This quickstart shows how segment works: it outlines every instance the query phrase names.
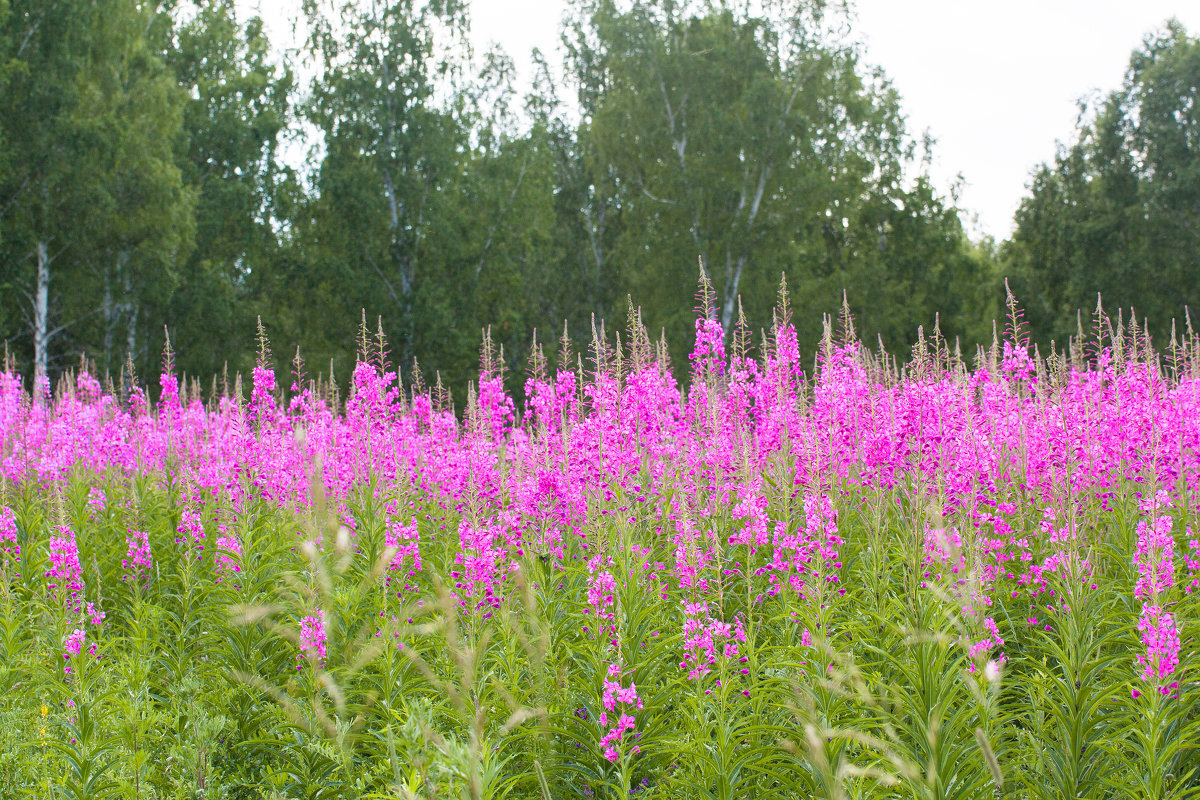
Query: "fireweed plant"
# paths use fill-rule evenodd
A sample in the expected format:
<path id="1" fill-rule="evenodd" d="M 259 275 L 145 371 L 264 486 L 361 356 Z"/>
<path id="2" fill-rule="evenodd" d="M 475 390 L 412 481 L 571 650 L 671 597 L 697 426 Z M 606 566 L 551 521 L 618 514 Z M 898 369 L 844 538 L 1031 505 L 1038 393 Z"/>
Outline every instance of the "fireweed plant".
<path id="1" fill-rule="evenodd" d="M 773 327 L 753 354 L 745 325 L 722 332 L 703 285 L 688 381 L 679 384 L 633 312 L 622 337 L 595 331 L 585 355 L 563 337 L 553 371 L 535 342 L 519 410 L 486 339 L 480 376 L 457 415 L 441 385 L 401 387 L 381 337 L 366 336 L 347 396 L 304 376 L 299 359 L 288 391 L 275 383 L 264 338 L 248 399 L 239 380 L 208 397 L 173 373 L 169 351 L 156 404 L 130 377 L 104 385 L 82 368 L 51 393 L 46 384 L 27 390 L 13 369 L 0 374 L 0 796 L 48 798 L 974 798 L 1188 798 L 1200 790 L 1196 635 L 1200 618 L 1200 339 L 1190 330 L 1156 350 L 1142 327 L 1096 313 L 1092 330 L 1046 356 L 1027 344 L 1014 303 L 1004 333 L 968 362 L 937 335 L 922 336 L 906 364 L 860 343 L 846 314 L 812 355 L 801 355 L 783 291 Z"/>

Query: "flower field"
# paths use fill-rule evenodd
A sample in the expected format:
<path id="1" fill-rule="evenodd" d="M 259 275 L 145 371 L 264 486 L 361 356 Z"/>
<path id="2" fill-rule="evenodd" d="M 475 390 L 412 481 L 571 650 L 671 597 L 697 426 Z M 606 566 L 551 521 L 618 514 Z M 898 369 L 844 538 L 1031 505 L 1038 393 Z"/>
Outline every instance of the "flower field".
<path id="1" fill-rule="evenodd" d="M 1140 328 L 1101 317 L 1065 351 L 1039 354 L 1023 340 L 1017 312 L 993 346 L 966 359 L 933 334 L 901 360 L 858 342 L 848 319 L 830 328 L 817 353 L 801 355 L 784 299 L 762 340 L 740 327 L 728 336 L 702 313 L 686 379 L 676 380 L 634 313 L 619 337 L 597 331 L 587 347 L 561 342 L 552 368 L 535 344 L 520 410 L 487 343 L 480 377 L 456 412 L 441 384 L 402 386 L 387 362 L 385 342 L 365 336 L 349 390 L 268 370 L 266 348 L 247 391 L 237 382 L 205 392 L 166 365 L 154 401 L 129 379 L 105 386 L 84 369 L 31 393 L 10 369 L 0 383 L 0 797 L 53 798 L 1064 798 L 1189 797 L 1199 793 L 1197 633 L 1200 616 L 1200 340 L 1191 332 L 1156 349 Z"/>

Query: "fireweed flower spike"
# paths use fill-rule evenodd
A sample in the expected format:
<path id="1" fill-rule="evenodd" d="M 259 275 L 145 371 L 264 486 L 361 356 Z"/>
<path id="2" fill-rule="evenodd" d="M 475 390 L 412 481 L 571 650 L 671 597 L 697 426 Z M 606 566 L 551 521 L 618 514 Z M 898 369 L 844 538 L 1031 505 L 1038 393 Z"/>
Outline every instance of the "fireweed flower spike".
<path id="1" fill-rule="evenodd" d="M 643 704 L 632 681 L 625 687 L 621 681 L 622 671 L 619 664 L 613 663 L 608 666 L 607 676 L 603 685 L 602 703 L 605 710 L 599 715 L 599 722 L 602 728 L 607 728 L 599 743 L 605 758 L 614 763 L 620 760 L 622 753 L 631 754 L 637 753 L 640 748 L 636 745 L 630 745 L 630 740 L 634 738 L 632 734 L 636 726 L 636 717 L 630 712 L 643 709 Z"/>
<path id="2" fill-rule="evenodd" d="M 1169 680 L 1179 663 L 1180 638 L 1172 615 L 1156 605 L 1144 604 L 1137 627 L 1146 646 L 1146 654 L 1137 658 L 1142 667 L 1141 680 L 1156 684 L 1159 691 L 1164 694 L 1169 694 L 1177 685 Z"/>
<path id="3" fill-rule="evenodd" d="M 1139 575 L 1134 594 L 1143 601 L 1142 610 L 1137 627 L 1146 650 L 1145 655 L 1138 655 L 1138 662 L 1143 668 L 1140 676 L 1141 680 L 1155 685 L 1160 693 L 1168 696 L 1178 683 L 1170 680 L 1179 664 L 1180 652 L 1180 640 L 1174 617 L 1160 603 L 1162 598 L 1174 585 L 1174 556 L 1173 519 L 1167 515 L 1160 515 L 1149 521 L 1140 521 L 1137 528 L 1138 538 L 1135 560 Z M 1164 492 L 1160 492 L 1151 500 L 1142 501 L 1142 510 L 1151 513 L 1171 502 Z"/>
<path id="4" fill-rule="evenodd" d="M 312 658 L 318 665 L 323 667 L 326 659 L 326 627 L 324 610 L 318 609 L 315 614 L 302 617 L 300 624 L 299 653 L 297 657 L 301 662 L 306 658 Z M 297 669 L 301 669 L 302 663 L 297 665 Z"/>
<path id="5" fill-rule="evenodd" d="M 71 659 L 79 657 L 86 639 L 86 630 L 77 628 L 67 635 L 63 645 L 64 650 L 63 657 L 66 662 L 64 668 L 64 672 L 68 675 L 72 673 L 72 668 L 70 665 Z"/>
<path id="6" fill-rule="evenodd" d="M 81 565 L 74 532 L 68 527 L 61 526 L 57 529 L 60 535 L 52 537 L 49 542 L 49 556 L 50 568 L 45 574 L 47 581 L 47 588 L 55 599 L 65 599 L 69 606 L 75 613 L 80 612 L 84 588 Z"/>
<path id="7" fill-rule="evenodd" d="M 14 565 L 19 564 L 21 555 L 16 519 L 15 515 L 12 509 L 5 507 L 0 507 L 0 569 L 6 572 Z M 13 577 L 20 578 L 19 574 Z"/>
<path id="8" fill-rule="evenodd" d="M 122 579 L 138 583 L 144 583 L 148 576 L 152 565 L 152 561 L 148 536 L 145 531 L 130 529 L 126 538 L 126 555 L 122 562 L 125 573 Z"/>

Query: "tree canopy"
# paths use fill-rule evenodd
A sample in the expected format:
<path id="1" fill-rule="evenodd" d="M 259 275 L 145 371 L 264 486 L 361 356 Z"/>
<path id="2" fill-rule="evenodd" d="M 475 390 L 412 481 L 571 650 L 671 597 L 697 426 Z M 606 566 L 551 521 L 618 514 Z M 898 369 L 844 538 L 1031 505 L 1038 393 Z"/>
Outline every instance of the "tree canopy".
<path id="1" fill-rule="evenodd" d="M 1173 20 L 1132 55 L 1123 85 L 1091 107 L 1083 107 L 1075 141 L 1062 147 L 1053 162 L 1041 166 L 1033 176 L 1029 195 L 1017 210 L 1015 234 L 1003 249 L 1013 277 L 1013 289 L 1026 305 L 1026 313 L 1035 335 L 1063 343 L 1078 330 L 1080 308 L 1084 315 L 1097 304 L 1098 293 L 1107 308 L 1131 310 L 1159 334 L 1169 333 L 1172 319 L 1184 322 L 1185 308 L 1196 309 L 1200 303 L 1200 43 Z"/>
<path id="2" fill-rule="evenodd" d="M 665 331 L 680 358 L 690 345 L 698 268 L 711 279 L 716 316 L 728 337 L 740 319 L 752 328 L 769 326 L 780 278 L 787 281 L 803 346 L 812 347 L 845 298 L 861 336 L 901 350 L 932 329 L 965 347 L 989 340 L 1007 276 L 1038 339 L 1063 341 L 1075 331 L 1077 308 L 1132 305 L 1162 331 L 1200 291 L 1200 128 L 1197 123 L 1200 45 L 1172 22 L 1134 54 L 1123 87 L 1086 109 L 1073 142 L 1035 172 L 1010 242 L 969 241 L 954 197 L 939 192 L 926 170 L 931 143 L 908 132 L 901 99 L 881 68 L 866 63 L 844 5 L 805 0 L 757 5 L 727 0 L 573 0 L 563 26 L 563 80 L 539 53 L 533 87 L 521 97 L 507 53 L 472 51 L 466 0 L 305 0 L 300 52 L 281 54 L 259 19 L 241 17 L 233 0 L 0 0 L 0 332 L 22 369 L 52 376 L 87 358 L 112 377 L 152 371 L 169 334 L 180 370 L 202 378 L 248 370 L 256 358 L 255 328 L 260 319 L 286 363 L 298 348 L 309 370 L 346 379 L 365 323 L 385 336 L 399 368 L 462 386 L 477 369 L 481 332 L 488 327 L 503 369 L 522 371 L 535 331 L 542 342 L 622 327 L 631 300 L 652 332 Z"/>

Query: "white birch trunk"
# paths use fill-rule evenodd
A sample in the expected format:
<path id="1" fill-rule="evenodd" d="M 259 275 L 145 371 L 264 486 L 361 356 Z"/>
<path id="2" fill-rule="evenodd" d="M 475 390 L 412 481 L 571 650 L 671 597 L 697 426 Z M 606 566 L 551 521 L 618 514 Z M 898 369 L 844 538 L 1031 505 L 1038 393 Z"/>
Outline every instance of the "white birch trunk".
<path id="1" fill-rule="evenodd" d="M 34 394 L 36 401 L 41 402 L 40 386 L 47 375 L 48 358 L 47 353 L 49 341 L 48 310 L 50 271 L 50 262 L 46 241 L 39 241 L 36 245 L 37 272 L 34 299 Z"/>

